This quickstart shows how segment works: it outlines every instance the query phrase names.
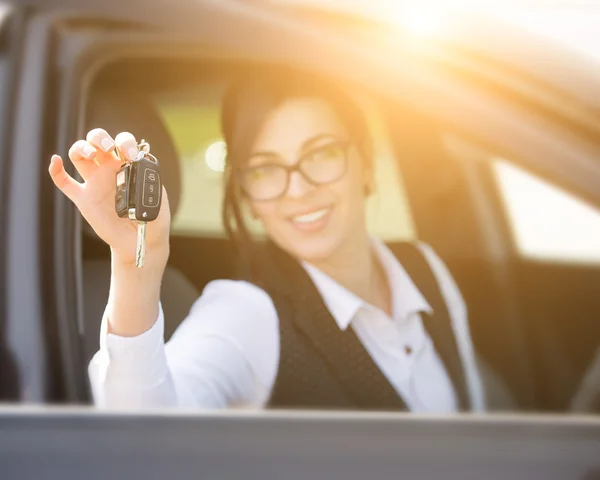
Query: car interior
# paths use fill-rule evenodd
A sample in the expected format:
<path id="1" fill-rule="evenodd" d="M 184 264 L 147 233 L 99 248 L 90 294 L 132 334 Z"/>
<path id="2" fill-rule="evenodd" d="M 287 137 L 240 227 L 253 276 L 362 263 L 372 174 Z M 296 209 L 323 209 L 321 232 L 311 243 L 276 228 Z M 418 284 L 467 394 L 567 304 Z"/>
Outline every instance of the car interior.
<path id="1" fill-rule="evenodd" d="M 565 411 L 593 360 L 600 333 L 600 300 L 594 289 L 600 284 L 600 258 L 572 259 L 568 253 L 556 258 L 551 251 L 540 257 L 523 248 L 513 206 L 523 206 L 540 192 L 548 191 L 548 198 L 566 198 L 575 213 L 584 209 L 595 227 L 600 225 L 600 212 L 518 165 L 518 159 L 504 158 L 501 147 L 484 144 L 471 132 L 459 131 L 405 105 L 357 90 L 374 137 L 376 182 L 375 191 L 368 203 L 368 224 L 371 232 L 389 244 L 419 239 L 430 244 L 447 264 L 466 300 L 475 348 L 484 362 L 497 373 L 510 392 L 519 410 Z M 171 255 L 162 285 L 161 299 L 165 315 L 165 335 L 168 340 L 210 280 L 236 276 L 235 250 L 224 234 L 220 218 L 224 149 L 219 130 L 219 102 L 230 80 L 243 74 L 247 65 L 239 63 L 146 60 L 115 62 L 96 75 L 88 91 L 78 134 L 82 139 L 91 128 L 103 127 L 113 136 L 122 131 L 131 131 L 138 140 L 146 139 L 160 162 L 171 208 L 172 220 Z M 110 251 L 83 220 L 81 221 L 83 314 L 82 346 L 85 365 L 97 350 L 100 324 L 108 295 L 110 276 Z M 252 232 L 259 237 L 262 233 L 259 225 L 252 224 Z M 535 208 L 531 212 L 537 219 L 541 214 Z M 513 191 L 522 195 L 511 201 Z M 585 228 L 581 222 L 572 228 Z"/>

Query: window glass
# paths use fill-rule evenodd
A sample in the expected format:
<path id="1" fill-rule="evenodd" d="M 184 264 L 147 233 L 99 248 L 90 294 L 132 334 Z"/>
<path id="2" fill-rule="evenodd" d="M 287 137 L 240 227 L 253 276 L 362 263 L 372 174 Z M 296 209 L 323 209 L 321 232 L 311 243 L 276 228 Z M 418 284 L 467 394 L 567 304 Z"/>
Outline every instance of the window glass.
<path id="1" fill-rule="evenodd" d="M 171 133 L 180 156 L 183 178 L 181 202 L 176 216 L 173 220 L 173 233 L 177 235 L 218 237 L 224 235 L 221 213 L 223 193 L 223 174 L 225 155 L 225 146 L 220 134 L 220 101 L 223 91 L 222 85 L 204 86 L 201 90 L 182 91 L 157 100 L 157 106 Z M 369 231 L 383 240 L 403 240 L 415 238 L 415 231 L 407 200 L 384 125 L 377 113 L 367 102 L 361 99 L 374 142 L 375 160 L 375 190 L 367 203 L 367 219 Z M 248 217 L 247 221 L 251 230 L 256 234 L 263 233 L 259 223 Z"/>
<path id="2" fill-rule="evenodd" d="M 503 159 L 494 159 L 494 169 L 518 250 L 522 255 L 533 259 L 566 262 L 600 263 L 600 211 L 590 205 L 549 183 L 538 178 Z"/>

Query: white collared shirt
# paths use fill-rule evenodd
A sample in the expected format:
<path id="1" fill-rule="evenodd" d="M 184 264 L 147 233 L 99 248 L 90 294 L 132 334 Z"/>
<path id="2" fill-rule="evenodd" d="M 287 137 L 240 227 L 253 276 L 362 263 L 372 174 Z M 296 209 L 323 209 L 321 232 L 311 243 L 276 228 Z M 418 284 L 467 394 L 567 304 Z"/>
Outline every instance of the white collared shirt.
<path id="1" fill-rule="evenodd" d="M 147 331 L 136 337 L 121 337 L 107 333 L 106 315 L 103 320 L 100 338 L 100 349 L 90 363 L 89 372 L 95 403 L 99 406 L 132 408 L 177 406 L 196 408 L 221 408 L 238 406 L 263 407 L 268 400 L 277 375 L 280 350 L 278 317 L 271 298 L 261 289 L 245 281 L 216 280 L 209 283 L 167 345 L 163 341 L 164 322 L 162 308 L 155 324 Z M 302 263 L 340 329 L 352 328 L 367 351 L 411 411 L 444 413 L 456 411 L 457 397 L 446 371 L 424 327 L 420 312 L 429 312 L 431 308 L 398 261 L 381 241 L 373 239 L 373 248 L 387 275 L 392 299 L 392 317 L 362 300 L 312 265 Z M 464 301 L 448 270 L 431 248 L 421 243 L 421 248 L 435 275 L 447 304 L 466 376 L 469 395 L 474 410 L 481 411 L 485 408 L 482 385 L 477 370 Z"/>

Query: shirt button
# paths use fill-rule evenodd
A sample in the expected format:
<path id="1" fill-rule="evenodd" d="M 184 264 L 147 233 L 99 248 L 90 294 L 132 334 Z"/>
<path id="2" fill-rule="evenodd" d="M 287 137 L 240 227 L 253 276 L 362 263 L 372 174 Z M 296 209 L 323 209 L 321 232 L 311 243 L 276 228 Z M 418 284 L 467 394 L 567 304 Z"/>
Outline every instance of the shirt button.
<path id="1" fill-rule="evenodd" d="M 407 345 L 405 345 L 404 349 L 406 354 L 409 356 L 413 354 L 412 353 L 413 351 L 411 346 Z"/>

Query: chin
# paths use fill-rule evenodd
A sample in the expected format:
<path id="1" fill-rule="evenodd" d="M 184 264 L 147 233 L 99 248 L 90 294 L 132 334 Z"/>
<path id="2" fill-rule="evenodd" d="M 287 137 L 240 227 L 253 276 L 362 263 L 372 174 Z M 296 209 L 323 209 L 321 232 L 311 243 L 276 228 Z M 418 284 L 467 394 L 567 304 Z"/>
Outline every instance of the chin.
<path id="1" fill-rule="evenodd" d="M 300 260 L 311 262 L 323 262 L 330 258 L 336 250 L 339 244 L 339 239 L 332 236 L 320 236 L 312 238 L 303 238 L 297 237 L 279 245 L 290 254 Z"/>

